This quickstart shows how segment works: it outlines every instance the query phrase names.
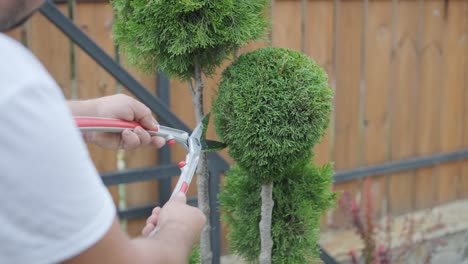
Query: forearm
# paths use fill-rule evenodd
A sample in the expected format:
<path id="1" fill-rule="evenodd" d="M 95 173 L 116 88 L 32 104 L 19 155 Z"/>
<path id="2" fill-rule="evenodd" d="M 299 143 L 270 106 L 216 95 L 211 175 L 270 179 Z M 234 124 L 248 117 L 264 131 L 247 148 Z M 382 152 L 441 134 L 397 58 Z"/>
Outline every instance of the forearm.
<path id="1" fill-rule="evenodd" d="M 73 116 L 95 116 L 97 115 L 97 111 L 95 103 L 91 100 L 71 100 L 67 101 L 68 106 L 71 111 Z M 88 132 L 82 132 L 84 141 L 88 143 L 92 142 L 92 133 Z"/>
<path id="2" fill-rule="evenodd" d="M 156 236 L 152 239 L 144 238 L 133 239 L 132 243 L 137 252 L 137 254 L 140 258 L 141 263 L 164 263 L 187 264 L 190 256 L 192 248 L 192 243 L 188 242 L 196 239 L 192 237 L 188 240 L 187 234 L 178 228 L 178 229 L 171 227 L 167 227 L 159 230 Z"/>
<path id="3" fill-rule="evenodd" d="M 170 243 L 164 240 L 156 240 L 150 241 L 149 239 L 141 238 L 131 240 L 131 242 L 136 252 L 134 260 L 138 258 L 138 261 L 133 263 L 149 264 L 160 263 L 165 263 L 184 264 L 188 263 L 188 260 L 191 252 L 191 248 L 186 246 L 181 246 L 181 243 Z"/>
<path id="4" fill-rule="evenodd" d="M 63 264 L 86 264 L 90 263 L 111 264 L 129 264 L 133 263 L 144 264 L 166 264 L 164 263 L 184 264 L 188 263 L 188 260 L 195 237 L 182 231 L 178 228 L 172 227 L 162 228 L 154 238 L 143 238 L 130 239 L 125 233 L 120 230 L 119 222 L 116 220 L 106 235 L 98 242 L 90 248 L 73 258 L 63 262 Z"/>
<path id="5" fill-rule="evenodd" d="M 75 100 L 69 100 L 71 101 L 67 101 L 68 106 L 71 111 L 73 116 L 96 116 L 98 111 L 95 103 L 94 100 L 81 100 L 77 101 Z"/>

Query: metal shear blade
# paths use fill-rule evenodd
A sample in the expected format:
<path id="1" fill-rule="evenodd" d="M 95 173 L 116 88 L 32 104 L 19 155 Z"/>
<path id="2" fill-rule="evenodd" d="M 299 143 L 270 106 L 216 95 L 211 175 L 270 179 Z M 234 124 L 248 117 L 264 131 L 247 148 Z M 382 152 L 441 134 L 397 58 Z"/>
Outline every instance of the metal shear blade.
<path id="1" fill-rule="evenodd" d="M 181 170 L 181 174 L 178 182 L 173 192 L 171 198 L 175 194 L 180 191 L 186 193 L 190 184 L 198 164 L 201 152 L 202 152 L 202 148 L 200 140 L 203 133 L 203 122 L 200 122 L 194 130 L 190 136 L 187 141 L 188 148 L 188 152 L 185 159 L 185 166 L 182 166 Z"/>
<path id="2" fill-rule="evenodd" d="M 165 126 L 158 126 L 158 129 L 152 130 L 146 130 L 153 136 L 160 136 L 165 138 L 169 142 L 174 141 L 182 145 L 188 152 L 184 161 L 180 162 L 181 174 L 178 182 L 173 192 L 171 197 L 176 193 L 180 191 L 186 193 L 190 184 L 198 164 L 200 155 L 204 148 L 210 151 L 223 148 L 224 144 L 219 142 L 213 141 L 202 142 L 202 138 L 205 134 L 207 124 L 210 115 L 206 115 L 193 131 L 191 135 L 184 131 Z M 137 122 L 95 117 L 75 117 L 75 122 L 81 131 L 89 131 L 108 132 L 119 133 L 126 129 L 132 129 L 142 125 Z"/>

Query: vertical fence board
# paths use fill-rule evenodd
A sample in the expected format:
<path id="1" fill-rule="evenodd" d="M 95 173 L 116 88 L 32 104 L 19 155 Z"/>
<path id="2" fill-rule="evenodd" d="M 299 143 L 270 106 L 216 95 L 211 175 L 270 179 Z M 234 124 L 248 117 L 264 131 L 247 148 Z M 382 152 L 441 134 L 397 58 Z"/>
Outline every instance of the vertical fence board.
<path id="1" fill-rule="evenodd" d="M 22 35 L 24 31 L 24 27 L 22 26 L 21 26 L 7 32 L 5 32 L 7 35 L 15 39 L 20 42 L 22 41 Z"/>
<path id="2" fill-rule="evenodd" d="M 464 61 L 457 56 L 464 53 L 464 48 L 462 44 L 459 40 L 463 35 L 463 23 L 459 23 L 464 19 L 464 1 L 451 1 L 446 8 L 447 16 L 443 13 L 444 24 L 443 61 L 441 75 L 443 79 L 442 83 L 440 87 L 442 94 L 440 99 L 441 110 L 440 136 L 441 152 L 456 151 L 462 144 L 462 135 L 463 123 L 459 121 L 463 119 L 463 106 L 465 102 L 463 96 L 459 96 L 464 94 L 464 73 Z M 460 181 L 459 180 L 461 169 L 460 162 L 440 166 L 438 176 L 438 203 L 444 203 L 456 199 L 459 192 Z"/>
<path id="3" fill-rule="evenodd" d="M 74 14 L 75 22 L 84 32 L 109 54 L 114 54 L 114 46 L 111 33 L 113 18 L 113 12 L 109 4 L 103 3 L 80 3 L 76 5 Z M 76 80 L 79 99 L 88 99 L 113 94 L 115 93 L 116 83 L 114 79 L 101 67 L 97 64 L 86 54 L 81 49 L 76 48 Z M 116 152 L 113 150 L 106 150 L 89 144 L 90 155 L 96 167 L 100 172 L 116 170 Z M 118 200 L 117 186 L 111 186 L 110 190 L 115 202 L 119 201 Z"/>
<path id="4" fill-rule="evenodd" d="M 388 160 L 389 138 L 389 104 L 391 60 L 392 36 L 392 1 L 375 1 L 373 0 L 368 2 L 368 10 L 365 65 L 365 96 L 363 157 L 364 165 L 375 165 L 384 162 Z M 386 203 L 387 178 L 383 175 L 372 179 L 372 196 L 370 197 L 374 206 L 375 213 L 380 214 L 382 208 L 387 208 Z"/>
<path id="5" fill-rule="evenodd" d="M 337 170 L 349 169 L 358 166 L 360 161 L 359 138 L 359 113 L 361 70 L 360 64 L 361 56 L 361 44 L 363 5 L 361 1 L 344 1 L 340 3 L 340 9 L 337 28 L 336 49 L 336 91 L 335 95 L 336 123 L 334 159 Z"/>
<path id="6" fill-rule="evenodd" d="M 265 39 L 261 39 L 256 41 L 248 43 L 248 44 L 240 48 L 238 52 L 239 55 L 248 52 L 253 51 L 257 49 L 269 46 L 269 41 Z"/>
<path id="7" fill-rule="evenodd" d="M 457 40 L 464 48 L 464 53 L 457 55 L 460 60 L 464 59 L 464 115 L 461 121 L 463 124 L 463 147 L 468 149 L 468 102 L 468 84 L 468 74 L 466 74 L 468 71 L 468 2 L 464 0 L 464 7 L 459 7 L 464 9 L 464 21 L 458 23 L 463 23 L 464 25 L 463 35 Z M 464 161 L 462 164 L 461 183 L 460 198 L 468 198 L 468 161 Z"/>
<path id="8" fill-rule="evenodd" d="M 302 34 L 301 29 L 301 1 L 291 0 L 286 1 L 275 1 L 272 10 L 272 45 L 276 47 L 281 47 L 293 49 L 299 51 L 301 51 Z"/>
<path id="9" fill-rule="evenodd" d="M 335 20 L 336 25 L 335 46 L 335 67 L 334 69 L 336 82 L 335 95 L 335 127 L 333 147 L 335 170 L 343 170 L 353 168 L 359 166 L 361 156 L 359 143 L 360 117 L 360 97 L 362 44 L 362 37 L 364 7 L 362 1 L 342 1 L 337 3 L 337 8 Z M 348 191 L 355 196 L 360 184 L 359 181 L 352 181 L 336 185 L 337 192 Z M 338 211 L 333 220 L 335 225 L 342 225 L 344 219 L 343 212 Z"/>
<path id="10" fill-rule="evenodd" d="M 442 61 L 441 50 L 441 38 L 443 18 L 443 2 L 436 0 L 424 1 L 423 8 L 422 33 L 420 45 L 420 68 L 421 76 L 419 84 L 419 95 L 417 99 L 419 103 L 417 122 L 417 135 L 416 139 L 417 147 L 416 152 L 418 156 L 428 155 L 439 152 L 440 112 L 441 78 L 441 65 Z M 416 208 L 427 208 L 436 204 L 437 197 L 437 180 L 444 181 L 448 179 L 437 179 L 437 168 L 427 167 L 416 171 L 415 182 L 416 197 L 415 202 Z"/>
<path id="11" fill-rule="evenodd" d="M 330 85 L 332 85 L 334 76 L 333 61 L 333 36 L 334 30 L 333 1 L 321 0 L 319 1 L 309 1 L 307 4 L 307 10 L 305 19 L 305 30 L 303 38 L 305 43 L 304 52 L 325 69 L 328 75 Z M 330 162 L 331 156 L 331 137 L 332 129 L 330 126 L 326 131 L 321 143 L 314 147 L 314 151 L 315 155 L 314 160 L 316 163 L 321 165 Z"/>
<path id="12" fill-rule="evenodd" d="M 205 89 L 204 98 L 205 96 L 204 105 L 204 110 L 206 114 L 211 111 L 212 104 L 217 92 L 218 87 L 221 80 L 221 75 L 225 68 L 229 66 L 232 62 L 234 58 L 227 58 L 221 66 L 217 68 L 216 72 L 211 76 L 204 76 Z M 206 137 L 210 139 L 214 139 L 218 140 L 215 132 L 214 123 L 214 116 L 211 116 L 206 133 Z M 219 153 L 225 158 L 230 162 L 232 161 L 227 153 L 226 148 Z M 265 46 L 260 42 L 255 42 L 255 46 L 251 46 L 252 44 L 245 46 L 251 48 L 257 47 L 259 48 Z"/>
<path id="13" fill-rule="evenodd" d="M 398 160 L 413 157 L 414 153 L 416 135 L 415 112 L 418 102 L 414 95 L 417 88 L 417 41 L 416 37 L 418 30 L 419 2 L 415 1 L 403 1 L 401 2 L 395 2 L 395 15 L 394 19 L 396 23 L 394 43 L 393 44 L 393 64 L 394 79 L 392 88 L 391 105 L 391 159 Z M 414 172 L 405 172 L 390 176 L 389 196 L 389 208 L 392 214 L 396 214 L 411 209 L 412 205 L 413 179 Z"/>
<path id="14" fill-rule="evenodd" d="M 334 84 L 333 55 L 333 48 L 334 44 L 333 40 L 334 36 L 334 5 L 333 1 L 323 0 L 318 1 L 308 1 L 307 3 L 305 15 L 303 18 L 305 26 L 302 38 L 303 38 L 304 48 L 303 52 L 311 57 L 313 60 L 324 68 L 328 75 L 330 87 Z M 332 120 L 334 115 L 331 116 L 330 125 L 326 130 L 321 142 L 314 147 L 314 163 L 321 165 L 331 162 L 331 145 L 334 121 Z M 322 229 L 326 229 L 329 220 L 330 222 L 329 215 L 324 215 L 322 222 Z"/>
<path id="15" fill-rule="evenodd" d="M 33 52 L 54 78 L 63 92 L 66 98 L 70 98 L 71 94 L 71 47 L 70 40 L 58 29 L 54 26 L 40 13 L 36 13 L 28 22 L 26 27 L 27 29 L 28 47 Z M 58 7 L 62 12 L 68 16 L 68 4 L 60 4 Z"/>

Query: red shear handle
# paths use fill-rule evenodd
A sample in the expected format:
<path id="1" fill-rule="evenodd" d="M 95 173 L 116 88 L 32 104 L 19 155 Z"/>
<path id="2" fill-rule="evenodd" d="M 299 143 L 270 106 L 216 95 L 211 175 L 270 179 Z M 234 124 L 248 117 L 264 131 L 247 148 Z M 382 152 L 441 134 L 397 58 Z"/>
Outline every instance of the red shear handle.
<path id="1" fill-rule="evenodd" d="M 128 128 L 133 129 L 141 125 L 140 123 L 133 121 L 129 121 L 114 119 L 103 118 L 89 117 L 74 117 L 77 126 L 82 128 L 87 127 L 109 127 Z M 157 128 L 153 129 L 151 130 L 153 131 L 157 131 Z"/>
<path id="2" fill-rule="evenodd" d="M 189 187 L 187 183 L 187 182 L 184 181 L 182 184 L 181 189 L 180 187 L 180 192 L 184 192 L 182 193 L 187 194 L 188 188 Z"/>

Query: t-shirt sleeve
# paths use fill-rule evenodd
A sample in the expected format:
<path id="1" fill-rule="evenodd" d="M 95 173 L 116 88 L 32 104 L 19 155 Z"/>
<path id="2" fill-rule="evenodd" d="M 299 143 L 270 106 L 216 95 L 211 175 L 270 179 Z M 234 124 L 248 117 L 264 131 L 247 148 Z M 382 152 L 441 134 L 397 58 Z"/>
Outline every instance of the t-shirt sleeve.
<path id="1" fill-rule="evenodd" d="M 103 184 L 89 157 L 86 147 L 79 132 L 75 126 L 71 114 L 61 93 L 54 83 L 40 80 L 38 81 L 20 81 L 17 89 L 10 89 L 11 93 L 3 95 L 0 99 L 0 199 L 3 203 L 0 207 L 0 263 L 56 263 L 76 255 L 88 248 L 100 240 L 109 229 L 115 217 L 115 207 L 109 193 Z"/>

